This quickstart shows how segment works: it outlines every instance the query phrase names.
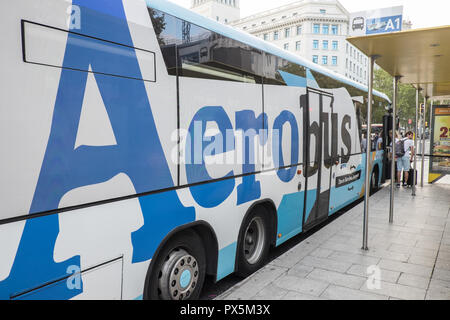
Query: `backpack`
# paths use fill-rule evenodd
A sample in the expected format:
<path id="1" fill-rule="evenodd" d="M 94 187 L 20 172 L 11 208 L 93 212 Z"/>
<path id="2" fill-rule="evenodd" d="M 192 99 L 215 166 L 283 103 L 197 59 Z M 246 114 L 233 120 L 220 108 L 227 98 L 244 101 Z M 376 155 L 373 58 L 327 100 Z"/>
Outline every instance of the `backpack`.
<path id="1" fill-rule="evenodd" d="M 406 154 L 404 145 L 405 141 L 405 139 L 402 139 L 397 142 L 396 141 L 395 148 L 395 155 L 399 158 L 401 158 Z"/>

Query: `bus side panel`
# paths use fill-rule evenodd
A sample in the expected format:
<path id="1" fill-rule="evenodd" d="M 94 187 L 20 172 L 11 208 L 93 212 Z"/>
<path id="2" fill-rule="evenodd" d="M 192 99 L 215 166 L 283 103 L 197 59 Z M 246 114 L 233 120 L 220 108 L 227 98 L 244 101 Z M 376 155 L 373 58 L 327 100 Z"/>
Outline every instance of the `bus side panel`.
<path id="1" fill-rule="evenodd" d="M 39 17 L 39 22 L 61 28 L 66 28 L 67 12 L 68 6 L 67 2 L 43 0 L 38 3 L 33 1 L 19 0 L 13 3 L 3 0 L 0 4 L 0 26 L 3 31 L 2 38 L 2 50 L 0 50 L 0 67 L 2 71 L 0 75 L 0 145 L 2 152 L 0 159 L 0 197 L 2 208 L 0 212 L 0 220 L 17 216 L 28 214 L 35 191 L 49 136 L 61 69 L 47 67 L 24 63 L 23 58 L 21 19 L 33 21 Z M 64 55 L 65 43 L 56 42 L 49 48 L 53 53 L 55 60 L 59 59 L 61 64 Z"/>
<path id="2" fill-rule="evenodd" d="M 252 179 L 253 175 L 237 178 L 232 177 L 244 174 L 251 174 L 261 170 L 263 164 L 257 158 L 244 160 L 248 152 L 244 148 L 243 130 L 238 130 L 238 126 L 247 125 L 254 130 L 254 136 L 246 139 L 247 143 L 252 139 L 252 143 L 259 144 L 259 130 L 263 123 L 262 108 L 262 86 L 257 84 L 249 84 L 236 82 L 179 77 L 180 105 L 180 127 L 188 132 L 188 136 L 181 144 L 181 172 L 180 177 L 182 185 L 189 185 L 216 180 L 220 181 L 197 186 L 192 186 L 179 192 L 183 205 L 187 207 L 196 206 L 196 219 L 208 222 L 214 229 L 219 244 L 219 256 L 217 276 L 218 280 L 233 272 L 239 233 L 244 216 L 251 204 L 260 198 L 260 188 L 252 183 L 244 183 L 244 179 Z"/>
<path id="3" fill-rule="evenodd" d="M 277 227 L 277 245 L 280 245 L 292 237 L 302 232 L 303 226 L 304 199 L 305 185 L 303 150 L 304 125 L 303 112 L 300 103 L 301 96 L 306 94 L 306 88 L 264 85 L 264 110 L 269 120 L 268 125 L 268 141 L 264 154 L 264 170 L 268 170 L 283 167 L 283 169 L 275 170 L 261 176 L 261 182 L 263 187 L 262 198 L 272 199 L 277 206 Z M 290 119 L 296 120 L 291 123 Z"/>
<path id="4" fill-rule="evenodd" d="M 176 79 L 168 75 L 144 1 L 128 1 L 114 0 L 108 3 L 108 12 L 102 12 L 102 7 L 94 2 L 75 0 L 72 6 L 56 1 L 45 1 L 32 13 L 28 13 L 30 1 L 19 1 L 1 12 L 9 12 L 4 22 L 8 31 L 6 41 L 7 55 L 1 59 L 9 73 L 1 74 L 2 87 L 8 94 L 2 95 L 2 118 L 4 122 L 1 145 L 8 151 L 1 163 L 3 180 L 0 186 L 6 200 L 0 219 L 54 210 L 65 193 L 74 188 L 106 181 L 123 171 L 131 177 L 138 193 L 147 192 L 172 187 L 177 184 L 177 161 L 168 161 L 177 145 L 176 133 L 177 121 Z M 119 184 L 109 192 L 87 195 L 68 204 L 74 206 L 128 195 Z M 75 23 L 68 28 L 66 23 L 70 18 L 83 21 L 79 26 Z M 51 19 L 42 19 L 40 12 L 52 12 Z M 46 198 L 49 187 L 54 191 Z M 133 48 L 135 39 L 140 49 Z M 128 25 L 127 16 L 131 17 Z"/>
<path id="5" fill-rule="evenodd" d="M 329 211 L 331 215 L 359 198 L 364 180 L 364 168 L 365 166 L 364 157 L 361 153 L 361 145 L 358 128 L 358 123 L 355 109 L 352 99 L 346 89 L 333 90 L 334 101 L 333 112 L 337 115 L 338 131 L 338 138 L 337 142 L 338 146 L 339 161 L 333 163 L 333 170 L 331 182 L 330 205 Z"/>
<path id="6" fill-rule="evenodd" d="M 0 219 L 63 208 L 176 186 L 177 162 L 168 160 L 178 140 L 171 137 L 176 128 L 176 80 L 168 76 L 144 1 L 108 0 L 107 13 L 95 2 L 76 0 L 71 7 L 67 2 L 53 1 L 16 1 L 13 5 L 1 4 L 1 22 L 7 32 L 4 41 L 6 50 L 1 51 L 2 70 L 11 70 L 0 75 L 0 86 L 5 94 L 0 95 L 1 147 L 7 151 L 0 161 L 2 208 Z M 0 274 L 0 298 L 4 299 L 67 276 L 69 270 L 86 270 L 122 255 L 131 269 L 124 268 L 124 278 L 131 279 L 124 284 L 123 297 L 132 298 L 141 295 L 148 265 L 156 249 L 167 234 L 176 227 L 195 220 L 195 209 L 183 207 L 175 191 L 171 191 L 132 200 L 70 211 L 3 225 Z M 54 54 L 49 61 L 55 62 L 56 67 L 24 62 L 21 41 L 21 19 L 44 25 L 42 30 L 51 27 L 53 34 L 65 32 L 69 18 L 78 13 L 83 22 L 77 32 L 89 36 L 104 36 L 105 40 L 117 42 L 126 53 L 123 57 L 115 51 L 94 51 L 101 40 L 67 33 L 67 43 L 46 39 L 52 46 L 48 52 Z M 57 299 L 74 298 L 86 292 L 90 286 L 87 279 L 80 288 L 60 290 Z M 155 52 L 156 62 L 148 64 L 148 52 L 141 54 L 132 48 L 134 39 L 142 50 Z M 118 66 L 136 73 L 133 79 L 122 77 L 114 72 Z M 33 41 L 33 57 L 47 58 L 38 41 Z M 66 61 L 78 63 L 79 70 L 65 69 Z M 156 82 L 142 80 L 144 74 L 155 74 Z M 116 166 L 122 158 L 124 166 Z M 129 147 L 124 154 L 123 145 Z M 92 129 L 101 127 L 104 132 Z"/>
<path id="7" fill-rule="evenodd" d="M 143 226 L 142 212 L 139 198 L 71 211 L 50 216 L 40 217 L 15 223 L 0 225 L 0 237 L 7 237 L 11 239 L 20 234 L 25 225 L 39 235 L 42 240 L 34 240 L 34 245 L 23 246 L 16 252 L 7 246 L 2 248 L 2 262 L 0 270 L 0 299 L 9 299 L 18 295 L 17 299 L 101 299 L 114 298 L 133 299 L 142 294 L 149 262 L 133 263 L 134 246 L 131 235 Z M 128 176 L 120 175 L 111 181 L 87 188 L 82 188 L 71 191 L 62 200 L 62 205 L 72 197 L 77 197 L 82 193 L 93 192 L 97 189 L 107 189 L 118 183 L 128 185 L 129 191 L 133 191 L 133 186 Z M 96 267 L 120 258 L 120 264 L 110 268 Z M 45 241 L 44 234 L 50 234 L 55 236 L 54 246 Z M 22 243 L 29 241 L 34 235 L 24 231 Z M 55 218 L 59 220 L 56 235 L 53 222 Z M 32 294 L 21 295 L 31 289 Z M 45 287 L 37 291 L 33 290 L 41 286 Z M 124 283 L 118 287 L 118 281 Z"/>

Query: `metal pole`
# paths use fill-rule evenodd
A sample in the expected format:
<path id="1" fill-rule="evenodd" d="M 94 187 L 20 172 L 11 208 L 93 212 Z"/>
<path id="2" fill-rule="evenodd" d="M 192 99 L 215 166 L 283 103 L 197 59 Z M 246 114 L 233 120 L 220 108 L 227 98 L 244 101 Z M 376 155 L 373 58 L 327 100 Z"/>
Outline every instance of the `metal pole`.
<path id="1" fill-rule="evenodd" d="M 392 149 L 391 170 L 391 179 L 390 202 L 390 208 L 389 221 L 392 225 L 394 214 L 394 204 L 395 176 L 396 172 L 395 167 L 395 151 L 396 153 L 395 144 L 395 134 L 397 130 L 397 123 L 396 118 L 397 112 L 398 90 L 399 76 L 394 77 L 393 103 L 392 108 L 393 108 L 392 113 Z"/>
<path id="2" fill-rule="evenodd" d="M 362 249 L 368 252 L 368 237 L 369 215 L 369 209 L 370 187 L 370 177 L 371 179 L 370 170 L 371 146 L 370 142 L 372 119 L 372 114 L 373 92 L 373 78 L 374 74 L 373 72 L 375 60 L 378 58 L 375 56 L 371 56 L 369 66 L 368 65 L 369 71 L 368 100 L 367 113 L 367 122 L 366 145 L 366 156 L 365 179 L 365 199 L 364 208 L 363 231 L 363 244 Z"/>
<path id="3" fill-rule="evenodd" d="M 422 189 L 424 185 L 424 170 L 425 150 L 425 140 L 424 136 L 425 130 L 425 121 L 426 113 L 427 101 L 428 97 L 425 97 L 424 100 L 424 107 L 422 117 L 422 142 L 421 151 L 422 155 L 421 172 L 421 185 Z"/>
<path id="4" fill-rule="evenodd" d="M 433 110 L 434 100 L 431 100 L 430 111 L 429 126 L 428 124 L 429 132 L 429 147 L 428 151 L 430 156 L 429 157 L 429 164 L 428 169 L 429 167 L 429 173 L 431 170 L 433 158 L 432 156 L 433 154 L 433 147 L 431 144 L 432 138 L 431 140 L 432 128 L 433 114 Z M 428 182 L 430 181 L 428 176 Z"/>
<path id="5" fill-rule="evenodd" d="M 418 87 L 416 90 L 416 104 L 415 125 L 414 132 L 415 136 L 414 143 L 414 162 L 413 169 L 414 167 L 413 181 L 412 192 L 412 196 L 416 196 L 416 180 L 417 160 L 417 155 L 416 157 L 417 151 L 417 135 L 418 119 L 419 99 L 419 91 L 422 90 Z"/>

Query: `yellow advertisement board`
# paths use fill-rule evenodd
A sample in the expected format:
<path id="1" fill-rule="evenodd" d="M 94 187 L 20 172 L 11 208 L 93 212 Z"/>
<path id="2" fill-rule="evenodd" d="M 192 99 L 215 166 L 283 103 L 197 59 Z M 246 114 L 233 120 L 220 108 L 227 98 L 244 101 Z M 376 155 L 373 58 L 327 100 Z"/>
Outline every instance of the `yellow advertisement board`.
<path id="1" fill-rule="evenodd" d="M 433 106 L 433 117 L 431 137 L 431 155 L 432 155 L 430 163 L 430 175 L 439 176 L 447 174 L 450 174 L 450 106 Z"/>

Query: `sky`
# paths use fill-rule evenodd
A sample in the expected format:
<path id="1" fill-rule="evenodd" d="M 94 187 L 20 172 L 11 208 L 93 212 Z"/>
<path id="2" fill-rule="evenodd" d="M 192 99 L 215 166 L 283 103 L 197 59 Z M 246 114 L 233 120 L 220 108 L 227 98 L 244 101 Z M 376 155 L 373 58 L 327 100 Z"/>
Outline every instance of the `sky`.
<path id="1" fill-rule="evenodd" d="M 413 24 L 413 29 L 439 26 L 450 25 L 450 1 L 446 0 L 379 0 L 375 1 L 361 0 L 338 0 L 350 13 L 355 12 L 382 8 L 403 5 L 404 7 L 404 19 L 411 20 Z M 245 17 L 263 11 L 271 9 L 297 1 L 293 0 L 241 0 L 241 16 Z M 188 8 L 189 8 L 192 0 L 170 0 L 173 2 Z"/>

